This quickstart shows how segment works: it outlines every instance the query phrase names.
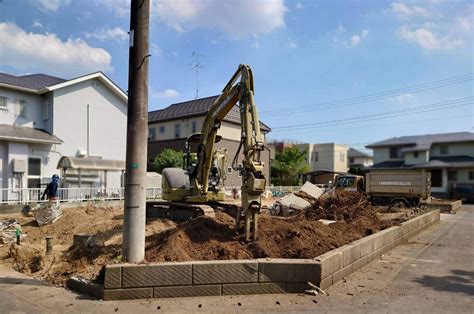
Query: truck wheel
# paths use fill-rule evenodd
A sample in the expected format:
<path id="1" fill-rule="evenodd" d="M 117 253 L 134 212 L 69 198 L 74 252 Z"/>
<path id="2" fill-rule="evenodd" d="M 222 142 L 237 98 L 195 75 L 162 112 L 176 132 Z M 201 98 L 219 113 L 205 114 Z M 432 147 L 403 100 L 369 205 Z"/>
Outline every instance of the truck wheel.
<path id="1" fill-rule="evenodd" d="M 393 200 L 391 203 L 391 207 L 399 208 L 403 208 L 408 207 L 406 201 L 398 199 L 399 200 Z"/>

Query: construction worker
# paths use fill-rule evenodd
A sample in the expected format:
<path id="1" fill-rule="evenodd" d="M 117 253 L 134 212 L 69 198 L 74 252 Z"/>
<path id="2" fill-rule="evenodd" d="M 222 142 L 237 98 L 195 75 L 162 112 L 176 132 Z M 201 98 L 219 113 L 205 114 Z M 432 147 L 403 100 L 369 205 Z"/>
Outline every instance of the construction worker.
<path id="1" fill-rule="evenodd" d="M 41 200 L 44 200 L 46 195 L 47 195 L 49 201 L 54 201 L 58 199 L 58 192 L 59 180 L 59 176 L 56 174 L 55 173 L 52 177 L 52 181 L 48 184 L 41 198 Z"/>

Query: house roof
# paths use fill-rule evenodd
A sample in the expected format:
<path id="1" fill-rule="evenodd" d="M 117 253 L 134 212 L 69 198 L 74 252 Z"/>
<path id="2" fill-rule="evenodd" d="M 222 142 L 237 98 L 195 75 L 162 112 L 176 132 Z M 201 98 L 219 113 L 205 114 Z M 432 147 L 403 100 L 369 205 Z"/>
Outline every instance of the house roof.
<path id="1" fill-rule="evenodd" d="M 10 125 L 4 124 L 0 124 L 0 139 L 5 140 L 23 142 L 37 143 L 46 144 L 61 144 L 62 142 L 59 138 L 54 135 L 49 134 L 45 131 L 28 127 Z"/>
<path id="2" fill-rule="evenodd" d="M 0 73 L 0 83 L 3 84 L 20 87 L 28 89 L 36 90 L 40 90 L 48 86 L 54 85 L 67 81 L 64 79 L 44 74 L 35 74 L 19 76 L 16 76 L 5 73 Z"/>
<path id="3" fill-rule="evenodd" d="M 471 142 L 474 141 L 474 133 L 468 132 L 459 132 L 455 133 L 450 133 L 434 134 L 422 135 L 410 136 L 396 137 L 389 139 L 377 142 L 366 146 L 368 148 L 372 148 L 392 146 L 415 146 L 409 151 L 415 151 L 426 150 L 430 149 L 431 145 L 437 143 L 467 142 Z"/>
<path id="4" fill-rule="evenodd" d="M 474 157 L 463 155 L 457 156 L 435 157 L 430 157 L 430 161 L 424 163 L 412 165 L 406 165 L 403 160 L 391 161 L 386 161 L 379 163 L 375 164 L 367 169 L 383 169 L 406 168 L 415 168 L 413 169 L 422 168 L 459 168 L 474 167 Z"/>
<path id="5" fill-rule="evenodd" d="M 348 156 L 349 158 L 362 157 L 369 158 L 373 158 L 372 156 L 366 153 L 360 151 L 353 148 L 349 148 L 348 152 Z"/>
<path id="6" fill-rule="evenodd" d="M 149 112 L 148 117 L 148 123 L 154 123 L 172 120 L 188 118 L 198 116 L 202 116 L 206 115 L 212 105 L 219 96 L 218 95 L 187 101 L 173 104 L 163 109 Z M 229 112 L 224 119 L 226 121 L 239 124 L 241 123 L 239 110 L 237 106 L 234 106 Z M 261 128 L 266 132 L 272 130 L 266 125 L 260 121 Z"/>
<path id="7" fill-rule="evenodd" d="M 68 80 L 43 74 L 36 74 L 20 76 L 16 76 L 5 73 L 0 73 L 0 86 L 24 91 L 32 93 L 41 94 L 59 89 L 91 79 L 98 79 L 108 87 L 125 102 L 127 102 L 127 94 L 103 73 L 99 71 Z"/>

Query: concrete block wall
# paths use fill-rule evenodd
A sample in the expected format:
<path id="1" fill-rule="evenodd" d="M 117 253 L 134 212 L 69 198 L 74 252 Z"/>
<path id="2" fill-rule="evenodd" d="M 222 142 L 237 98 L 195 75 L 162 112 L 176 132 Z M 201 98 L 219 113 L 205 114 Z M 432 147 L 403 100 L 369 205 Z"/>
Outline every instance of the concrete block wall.
<path id="1" fill-rule="evenodd" d="M 250 260 L 204 261 L 175 263 L 171 262 L 141 265 L 119 264 L 106 266 L 103 296 L 104 300 L 176 297 L 197 296 L 258 294 L 305 292 L 308 280 L 315 284 L 319 284 L 320 276 L 320 263 L 312 259 L 297 260 L 293 259 L 258 259 Z"/>
<path id="2" fill-rule="evenodd" d="M 321 276 L 320 285 L 321 289 L 326 289 L 348 275 L 374 260 L 379 258 L 393 248 L 407 241 L 423 229 L 440 220 L 440 212 L 436 210 L 417 217 L 403 223 L 399 226 L 395 226 L 363 238 L 352 243 L 326 253 L 317 257 L 316 261 L 320 262 L 321 268 Z"/>
<path id="3" fill-rule="evenodd" d="M 310 282 L 325 289 L 358 269 L 376 259 L 396 246 L 407 241 L 411 237 L 423 229 L 439 220 L 440 211 L 433 211 L 403 223 L 401 226 L 392 227 L 321 255 L 313 259 L 268 259 L 219 261 L 171 262 L 138 265 L 126 264 L 107 265 L 105 271 L 103 299 L 107 300 L 178 297 L 195 296 L 290 293 L 304 292 L 308 287 L 306 283 Z"/>

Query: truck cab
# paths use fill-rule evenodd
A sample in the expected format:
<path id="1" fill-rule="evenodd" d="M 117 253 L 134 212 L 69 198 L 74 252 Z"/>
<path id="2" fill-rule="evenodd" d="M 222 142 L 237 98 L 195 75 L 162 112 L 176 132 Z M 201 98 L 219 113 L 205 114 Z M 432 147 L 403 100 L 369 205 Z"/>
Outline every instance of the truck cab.
<path id="1" fill-rule="evenodd" d="M 347 191 L 356 192 L 356 191 L 363 192 L 365 189 L 364 177 L 362 176 L 353 175 L 347 174 L 349 175 L 340 175 L 336 177 L 335 188 L 341 190 L 339 189 L 343 189 Z"/>

